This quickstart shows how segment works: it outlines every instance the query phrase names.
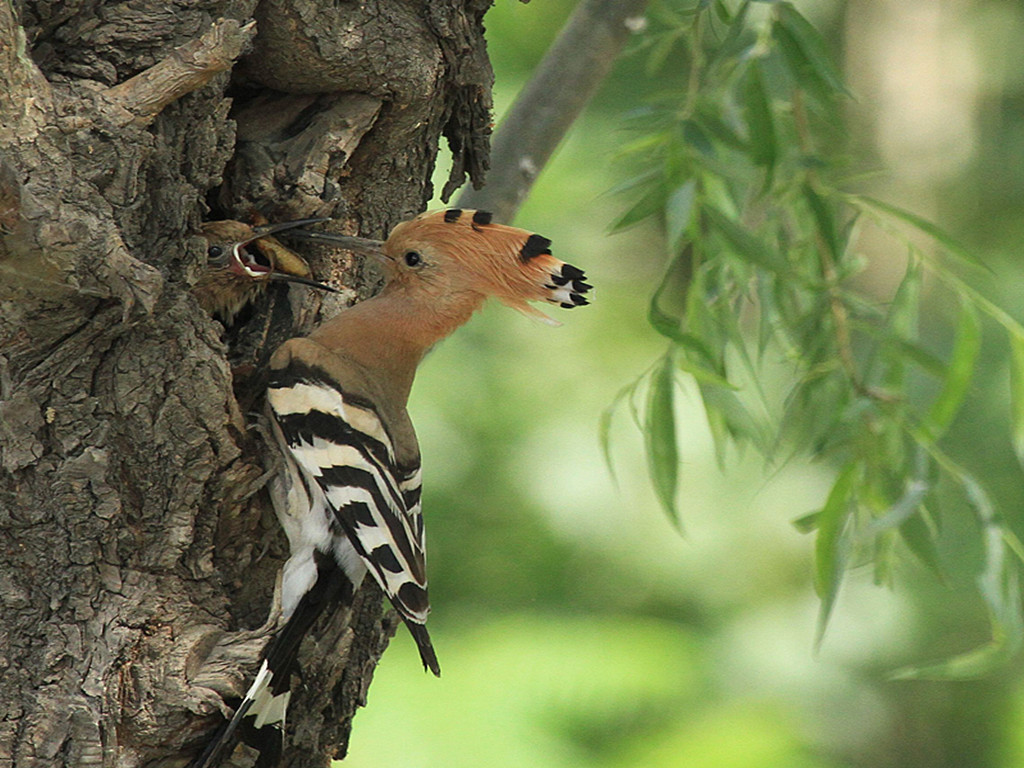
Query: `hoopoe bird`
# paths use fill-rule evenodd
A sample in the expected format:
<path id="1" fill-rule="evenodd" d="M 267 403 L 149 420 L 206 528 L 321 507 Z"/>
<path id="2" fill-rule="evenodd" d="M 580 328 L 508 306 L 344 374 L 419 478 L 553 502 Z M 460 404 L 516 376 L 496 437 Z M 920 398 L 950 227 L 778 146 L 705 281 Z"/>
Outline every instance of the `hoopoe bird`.
<path id="1" fill-rule="evenodd" d="M 192 290 L 202 308 L 220 319 L 226 325 L 231 325 L 238 313 L 274 281 L 295 283 L 335 293 L 334 288 L 313 280 L 309 266 L 303 258 L 286 247 L 271 235 L 280 232 L 326 221 L 322 218 L 311 218 L 270 225 L 253 226 L 234 220 L 209 221 L 202 225 L 202 233 L 208 243 L 208 262 L 207 269 Z"/>
<path id="2" fill-rule="evenodd" d="M 492 223 L 489 212 L 450 209 L 424 214 L 396 226 L 385 242 L 313 232 L 303 233 L 309 238 L 382 259 L 386 284 L 378 294 L 339 313 L 308 335 L 285 342 L 271 358 L 267 403 L 273 434 L 283 457 L 283 468 L 270 482 L 270 495 L 291 547 L 281 580 L 282 627 L 268 645 L 258 675 L 230 722 L 193 767 L 203 768 L 214 763 L 244 719 L 249 742 L 263 750 L 281 750 L 291 671 L 301 638 L 327 604 L 348 604 L 368 571 L 385 593 L 413 636 L 425 669 L 440 675 L 439 663 L 425 625 L 429 611 L 421 496 L 420 451 L 406 405 L 417 367 L 429 349 L 467 321 L 491 296 L 527 315 L 558 324 L 527 302 L 546 301 L 568 309 L 587 304 L 584 272 L 552 256 L 548 239 L 521 229 Z M 263 729 L 276 730 L 275 737 L 252 736 Z"/>

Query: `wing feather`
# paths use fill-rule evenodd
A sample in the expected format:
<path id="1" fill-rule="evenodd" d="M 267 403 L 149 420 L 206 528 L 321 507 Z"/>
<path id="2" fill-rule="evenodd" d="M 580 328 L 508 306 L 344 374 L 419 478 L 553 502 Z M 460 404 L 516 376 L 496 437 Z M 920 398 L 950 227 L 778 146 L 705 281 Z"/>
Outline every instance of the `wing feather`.
<path id="1" fill-rule="evenodd" d="M 425 539 L 420 507 L 420 466 L 398 466 L 393 443 L 385 424 L 371 403 L 346 393 L 325 377 L 297 377 L 284 371 L 272 381 L 268 390 L 268 401 L 295 463 L 321 488 L 334 515 L 375 578 L 405 619 L 423 624 L 429 611 L 425 565 Z"/>

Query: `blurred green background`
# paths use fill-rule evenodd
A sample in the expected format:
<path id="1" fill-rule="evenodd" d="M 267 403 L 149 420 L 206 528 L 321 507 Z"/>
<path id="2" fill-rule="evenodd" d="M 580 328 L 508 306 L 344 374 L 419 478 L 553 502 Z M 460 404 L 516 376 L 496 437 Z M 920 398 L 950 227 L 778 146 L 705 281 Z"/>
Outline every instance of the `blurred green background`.
<path id="1" fill-rule="evenodd" d="M 346 766 L 421 768 L 681 766 L 687 768 L 1024 766 L 1024 690 L 1017 662 L 987 679 L 965 682 L 888 679 L 899 666 L 939 660 L 984 642 L 989 627 L 972 582 L 979 553 L 956 544 L 972 518 L 953 504 L 944 511 L 944 584 L 908 560 L 892 590 L 874 586 L 869 567 L 849 574 L 819 652 L 814 649 L 818 604 L 811 579 L 812 539 L 797 532 L 790 521 L 820 507 L 835 474 L 831 466 L 795 459 L 767 469 L 758 457 L 737 455 L 720 470 L 695 389 L 686 389 L 680 406 L 683 536 L 667 521 L 648 486 L 640 436 L 623 411 L 612 429 L 617 484 L 601 458 L 597 423 L 602 410 L 663 351 L 663 341 L 645 324 L 646 304 L 665 264 L 665 246 L 653 225 L 609 237 L 605 232 L 626 203 L 604 193 L 629 173 L 614 160 L 624 115 L 663 85 L 645 78 L 640 60 L 625 56 L 547 168 L 515 222 L 553 238 L 555 254 L 585 269 L 595 287 L 594 305 L 571 313 L 552 310 L 564 326 L 552 330 L 495 304 L 430 355 L 420 372 L 410 407 L 423 449 L 432 603 L 431 629 L 445 674 L 439 681 L 422 674 L 411 639 L 401 630 L 378 668 L 366 709 L 357 716 Z M 871 192 L 940 224 L 985 260 L 994 273 L 979 289 L 1018 318 L 1024 315 L 1024 63 L 1024 3 L 1007 0 L 854 0 L 796 3 L 827 38 L 853 92 L 846 116 L 852 168 L 878 171 Z M 1006 350 L 993 340 L 984 349 L 968 405 L 947 445 L 951 453 L 979 476 L 1019 535 L 1024 529 L 1021 476 L 1001 423 L 1008 409 Z M 575 4 L 569 0 L 499 1 L 487 17 L 498 116 L 522 86 Z M 903 255 L 866 241 L 863 287 L 883 301 L 902 272 Z M 926 318 L 944 338 L 947 310 L 937 301 Z"/>

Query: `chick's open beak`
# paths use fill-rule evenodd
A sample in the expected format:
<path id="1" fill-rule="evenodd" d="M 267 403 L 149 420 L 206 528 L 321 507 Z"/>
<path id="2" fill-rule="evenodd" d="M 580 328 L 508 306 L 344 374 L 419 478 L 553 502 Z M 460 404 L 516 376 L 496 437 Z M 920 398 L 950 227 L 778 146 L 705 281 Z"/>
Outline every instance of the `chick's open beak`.
<path id="1" fill-rule="evenodd" d="M 321 223 L 330 220 L 326 218 L 308 218 L 274 224 L 260 225 L 252 227 L 252 236 L 233 245 L 233 256 L 244 271 L 252 277 L 262 276 L 275 281 L 296 283 L 329 292 L 338 293 L 336 289 L 312 279 L 309 275 L 309 268 L 303 259 L 292 252 L 274 238 L 268 236 L 308 225 Z M 247 245 L 262 252 L 271 266 L 267 267 L 252 263 L 252 259 L 245 259 L 242 254 Z"/>

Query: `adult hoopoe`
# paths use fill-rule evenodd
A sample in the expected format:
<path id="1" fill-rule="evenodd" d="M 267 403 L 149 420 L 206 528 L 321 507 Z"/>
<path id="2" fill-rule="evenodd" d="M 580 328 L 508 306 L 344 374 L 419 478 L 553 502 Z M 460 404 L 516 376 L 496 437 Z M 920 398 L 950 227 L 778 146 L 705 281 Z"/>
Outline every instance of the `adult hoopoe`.
<path id="1" fill-rule="evenodd" d="M 260 671 L 229 724 L 194 766 L 202 768 L 216 761 L 242 723 L 269 766 L 278 759 L 267 752 L 281 749 L 291 670 L 301 638 L 325 606 L 349 601 L 368 570 L 386 594 L 413 635 L 425 668 L 439 676 L 439 664 L 425 625 L 429 610 L 423 523 L 420 510 L 421 479 L 419 446 L 406 407 L 417 366 L 428 350 L 465 322 L 491 296 L 526 314 L 554 322 L 527 302 L 546 301 L 568 308 L 587 304 L 584 272 L 551 256 L 549 239 L 524 230 L 491 223 L 491 215 L 482 211 L 452 209 L 424 214 L 396 226 L 386 242 L 308 232 L 304 236 L 383 259 L 386 281 L 381 293 L 338 314 L 306 337 L 290 339 L 272 356 L 267 402 L 274 435 L 283 455 L 283 469 L 271 482 L 271 498 L 291 546 L 282 577 L 282 627 L 268 645 Z M 278 729 L 272 739 L 262 729 Z"/>
<path id="2" fill-rule="evenodd" d="M 208 268 L 192 290 L 203 309 L 230 325 L 237 314 L 274 280 L 297 283 L 323 290 L 334 292 L 333 288 L 312 279 L 310 269 L 305 260 L 281 244 L 272 234 L 327 220 L 319 217 L 268 225 L 253 226 L 234 220 L 209 221 L 202 225 L 202 233 L 208 242 Z"/>

